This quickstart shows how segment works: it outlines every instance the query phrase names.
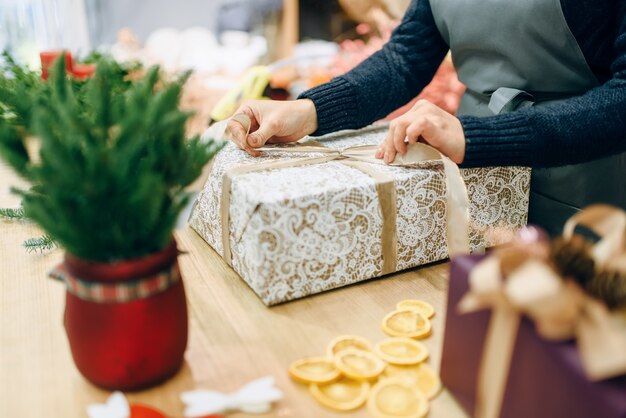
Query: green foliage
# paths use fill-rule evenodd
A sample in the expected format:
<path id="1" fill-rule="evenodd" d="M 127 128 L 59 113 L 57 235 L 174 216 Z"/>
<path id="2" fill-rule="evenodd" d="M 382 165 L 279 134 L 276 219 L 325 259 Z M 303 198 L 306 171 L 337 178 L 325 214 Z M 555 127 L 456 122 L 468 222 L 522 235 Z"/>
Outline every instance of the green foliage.
<path id="1" fill-rule="evenodd" d="M 57 247 L 56 242 L 48 235 L 44 235 L 37 238 L 30 238 L 24 241 L 23 245 L 28 252 L 42 252 L 51 250 Z"/>
<path id="2" fill-rule="evenodd" d="M 117 63 L 105 58 L 99 60 L 95 76 L 81 83 L 68 79 L 62 57 L 51 70 L 48 83 L 36 82 L 30 91 L 14 77 L 0 80 L 0 101 L 5 107 L 4 117 L 0 117 L 0 155 L 34 186 L 29 190 L 14 190 L 22 196 L 25 215 L 40 225 L 49 237 L 72 254 L 86 260 L 109 261 L 139 257 L 160 250 L 168 244 L 179 213 L 188 202 L 190 195 L 183 189 L 199 176 L 203 167 L 221 147 L 212 141 L 203 144 L 198 137 L 184 140 L 185 124 L 190 115 L 177 107 L 187 74 L 170 83 L 160 80 L 158 68 L 151 68 L 142 79 L 134 83 L 127 82 Z M 27 136 L 34 136 L 39 142 L 38 159 L 29 157 L 25 143 Z M 7 89 L 23 88 L 28 98 L 14 98 Z M 23 108 L 26 101 L 33 107 L 28 111 Z M 9 117 L 10 112 L 19 117 Z M 6 101 L 2 97 L 13 97 Z"/>
<path id="3" fill-rule="evenodd" d="M 28 133 L 27 127 L 32 121 L 33 110 L 38 102 L 44 100 L 47 94 L 47 87 L 41 80 L 38 74 L 25 68 L 19 66 L 8 53 L 4 52 L 3 57 L 6 63 L 0 75 L 0 139 L 0 153 L 19 174 L 28 178 L 27 166 L 28 162 L 28 155 L 24 143 Z"/>
<path id="4" fill-rule="evenodd" d="M 24 135 L 23 128 L 29 124 L 33 109 L 38 101 L 45 100 L 44 90 L 46 90 L 46 85 L 40 78 L 39 74 L 17 64 L 9 53 L 5 52 L 2 55 L 5 64 L 0 77 L 0 118 L 10 121 L 16 129 L 21 129 L 20 134 Z"/>
<path id="5" fill-rule="evenodd" d="M 0 208 L 0 217 L 9 220 L 21 221 L 26 219 L 23 208 L 21 207 L 19 208 Z"/>
<path id="6" fill-rule="evenodd" d="M 27 250 L 29 252 L 44 252 L 53 249 L 57 247 L 56 243 L 48 234 L 37 238 L 31 238 L 24 241 L 23 245 Z M 0 218 L 11 221 L 27 221 L 28 219 L 25 214 L 22 206 L 18 208 L 0 208 Z"/>
<path id="7" fill-rule="evenodd" d="M 80 58 L 74 57 L 75 61 L 86 64 L 97 64 L 104 60 L 108 60 L 111 65 L 117 67 L 117 71 L 119 71 L 124 77 L 130 73 L 134 71 L 140 70 L 144 67 L 142 65 L 139 61 L 119 62 L 112 59 L 108 54 L 95 50 L 93 50 L 84 57 Z"/>

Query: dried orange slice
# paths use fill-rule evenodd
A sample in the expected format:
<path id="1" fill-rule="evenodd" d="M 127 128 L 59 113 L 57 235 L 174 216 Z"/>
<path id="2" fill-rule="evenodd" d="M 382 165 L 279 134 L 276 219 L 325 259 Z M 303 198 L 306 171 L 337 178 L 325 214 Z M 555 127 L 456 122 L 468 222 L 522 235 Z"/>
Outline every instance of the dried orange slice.
<path id="1" fill-rule="evenodd" d="M 439 377 L 428 365 L 424 364 L 420 364 L 418 367 L 417 376 L 417 387 L 424 395 L 430 399 L 432 399 L 437 396 L 440 392 L 442 388 L 442 383 Z"/>
<path id="2" fill-rule="evenodd" d="M 329 408 L 341 411 L 347 411 L 356 409 L 363 405 L 366 401 L 370 386 L 367 381 L 357 381 L 345 377 L 335 382 L 320 384 L 310 384 L 309 389 L 313 397 L 321 404 Z"/>
<path id="3" fill-rule="evenodd" d="M 383 319 L 382 328 L 388 335 L 396 337 L 419 338 L 424 338 L 431 334 L 431 326 L 430 321 L 417 312 L 411 309 L 400 309 L 390 313 Z"/>
<path id="4" fill-rule="evenodd" d="M 438 395 L 442 387 L 441 381 L 438 375 L 426 364 L 422 363 L 417 365 L 407 366 L 388 365 L 383 372 L 383 378 L 400 378 L 411 381 L 414 386 L 428 398 L 432 399 Z"/>
<path id="5" fill-rule="evenodd" d="M 420 300 L 412 299 L 404 300 L 398 303 L 395 307 L 399 310 L 404 309 L 411 309 L 421 314 L 424 318 L 428 319 L 432 317 L 435 313 L 435 311 L 432 305 L 424 301 Z"/>
<path id="6" fill-rule="evenodd" d="M 414 339 L 400 337 L 396 337 L 380 341 L 375 347 L 374 351 L 379 357 L 390 364 L 403 365 L 408 365 L 417 364 L 424 361 L 429 355 L 428 349 L 422 344 Z"/>
<path id="7" fill-rule="evenodd" d="M 353 348 L 358 350 L 367 351 L 372 351 L 372 346 L 370 342 L 365 338 L 353 335 L 345 335 L 336 338 L 329 343 L 327 350 L 327 354 L 331 359 L 339 352 L 349 348 Z"/>
<path id="8" fill-rule="evenodd" d="M 383 371 L 385 367 L 385 363 L 372 352 L 357 350 L 353 348 L 348 348 L 337 353 L 334 358 L 334 363 L 336 367 L 343 375 L 356 380 L 367 380 L 372 379 L 380 375 Z"/>
<path id="9" fill-rule="evenodd" d="M 418 376 L 418 371 L 419 365 L 405 365 L 407 366 L 388 364 L 382 374 L 380 378 L 405 378 L 410 379 L 417 380 Z"/>
<path id="10" fill-rule="evenodd" d="M 367 402 L 367 407 L 371 415 L 377 418 L 420 418 L 426 415 L 429 407 L 427 398 L 418 390 L 412 385 L 410 380 L 399 378 L 392 378 L 379 381 L 371 390 Z"/>
<path id="11" fill-rule="evenodd" d="M 326 357 L 308 357 L 294 362 L 288 367 L 288 372 L 294 380 L 304 383 L 327 383 L 337 380 L 340 376 L 340 372 L 334 365 L 332 360 Z"/>

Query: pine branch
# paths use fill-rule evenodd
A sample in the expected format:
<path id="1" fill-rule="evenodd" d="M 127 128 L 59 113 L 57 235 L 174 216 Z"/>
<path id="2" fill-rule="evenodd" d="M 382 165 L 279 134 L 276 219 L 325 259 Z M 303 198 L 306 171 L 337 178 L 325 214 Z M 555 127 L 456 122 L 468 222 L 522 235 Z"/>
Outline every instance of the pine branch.
<path id="1" fill-rule="evenodd" d="M 29 253 L 36 252 L 42 253 L 45 251 L 49 251 L 57 248 L 57 243 L 48 235 L 44 235 L 37 238 L 30 238 L 23 242 L 23 245 Z"/>
<path id="2" fill-rule="evenodd" d="M 58 246 L 51 237 L 47 235 L 36 238 L 31 238 L 24 241 L 23 245 L 28 252 L 42 252 L 54 249 Z M 24 212 L 23 206 L 18 208 L 0 208 L 0 218 L 2 218 L 13 221 L 23 221 L 28 220 Z"/>
<path id="3" fill-rule="evenodd" d="M 20 208 L 0 208 L 0 217 L 9 220 L 18 221 L 22 221 L 27 219 L 25 215 L 24 210 L 21 206 Z"/>
<path id="4" fill-rule="evenodd" d="M 87 260 L 104 261 L 141 257 L 164 248 L 169 242 L 177 218 L 187 199 L 185 187 L 200 175 L 203 167 L 223 145 L 208 141 L 201 141 L 197 138 L 185 139 L 185 124 L 190 115 L 179 108 L 180 93 L 187 74 L 173 81 L 162 80 L 158 68 L 151 68 L 143 78 L 135 82 L 128 81 L 124 69 L 117 63 L 107 58 L 99 58 L 95 75 L 86 82 L 77 81 L 67 77 L 63 56 L 51 68 L 47 84 L 32 78 L 32 74 L 13 69 L 15 76 L 6 78 L 0 68 L 0 155 L 15 169 L 25 176 L 33 186 L 27 190 L 14 190 L 22 199 L 25 216 L 39 225 L 48 236 L 27 241 L 26 248 L 39 248 L 51 245 L 52 240 L 71 254 Z M 27 136 L 39 140 L 39 159 L 31 159 L 23 144 Z"/>

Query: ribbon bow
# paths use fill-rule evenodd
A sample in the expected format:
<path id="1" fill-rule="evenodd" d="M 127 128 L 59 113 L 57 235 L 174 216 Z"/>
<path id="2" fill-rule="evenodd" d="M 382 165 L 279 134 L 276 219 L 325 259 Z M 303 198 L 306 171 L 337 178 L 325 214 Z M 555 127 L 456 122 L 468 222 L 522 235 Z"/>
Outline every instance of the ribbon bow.
<path id="1" fill-rule="evenodd" d="M 606 307 L 603 303 L 591 297 L 573 281 L 561 278 L 552 267 L 548 258 L 549 250 L 547 240 L 534 240 L 532 247 L 518 240 L 509 247 L 495 251 L 494 255 L 487 258 L 472 270 L 469 277 L 469 291 L 461 300 L 458 307 L 461 312 L 466 313 L 489 308 L 493 310 L 488 329 L 478 379 L 476 416 L 480 418 L 495 418 L 499 416 L 512 356 L 521 316 L 526 315 L 534 321 L 538 333 L 548 340 L 559 340 L 576 339 L 583 366 L 589 379 L 598 380 L 616 376 L 626 373 L 626 327 Z M 584 225 L 601 237 L 591 251 L 597 268 L 625 266 L 626 213 L 616 208 L 603 205 L 596 205 L 583 210 L 568 220 L 564 228 L 564 239 L 571 238 L 577 225 Z"/>
<path id="2" fill-rule="evenodd" d="M 269 376 L 255 380 L 249 383 L 237 391 L 229 394 L 225 394 L 217 391 L 203 390 L 198 390 L 181 393 L 181 399 L 186 405 L 184 417 L 195 417 L 230 411 L 239 411 L 252 414 L 260 414 L 270 412 L 272 403 L 283 398 L 283 392 L 274 386 L 274 378 Z"/>

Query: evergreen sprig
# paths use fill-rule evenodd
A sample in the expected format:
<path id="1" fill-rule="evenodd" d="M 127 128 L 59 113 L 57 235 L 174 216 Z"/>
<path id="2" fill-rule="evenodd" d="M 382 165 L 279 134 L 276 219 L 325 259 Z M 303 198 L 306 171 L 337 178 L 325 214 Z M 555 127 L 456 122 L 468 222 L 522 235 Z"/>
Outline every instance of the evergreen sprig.
<path id="1" fill-rule="evenodd" d="M 18 221 L 22 221 L 26 219 L 23 208 L 19 207 L 20 208 L 0 208 L 0 218 L 5 218 L 3 219 Z"/>
<path id="2" fill-rule="evenodd" d="M 56 242 L 48 235 L 44 235 L 37 238 L 30 238 L 24 241 L 23 245 L 28 252 L 38 252 L 42 253 L 42 252 L 51 250 L 57 247 Z"/>
<path id="3" fill-rule="evenodd" d="M 5 103 L 5 116 L 0 118 L 0 153 L 17 172 L 31 182 L 32 189 L 14 191 L 21 196 L 25 215 L 41 226 L 49 238 L 79 258 L 104 262 L 140 257 L 162 249 L 169 243 L 178 215 L 191 197 L 184 189 L 199 176 L 203 167 L 222 146 L 212 141 L 202 142 L 196 137 L 185 140 L 185 124 L 190 114 L 180 110 L 178 106 L 182 87 L 189 74 L 167 83 L 159 77 L 159 68 L 153 68 L 139 81 L 127 85 L 118 64 L 108 59 L 100 59 L 95 76 L 78 86 L 67 77 L 63 56 L 52 67 L 48 83 L 37 82 L 32 90 L 22 85 L 23 94 L 40 96 L 22 99 L 33 107 L 28 111 L 22 110 L 23 102 L 5 90 L 17 87 L 14 78 L 0 80 L 0 102 Z M 24 140 L 30 136 L 36 137 L 39 144 L 38 158 L 30 159 Z M 9 113 L 18 114 L 20 118 L 5 117 Z"/>

